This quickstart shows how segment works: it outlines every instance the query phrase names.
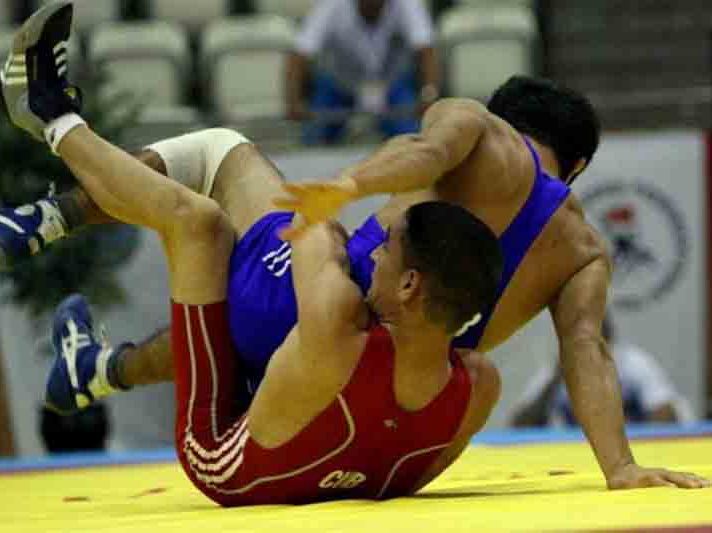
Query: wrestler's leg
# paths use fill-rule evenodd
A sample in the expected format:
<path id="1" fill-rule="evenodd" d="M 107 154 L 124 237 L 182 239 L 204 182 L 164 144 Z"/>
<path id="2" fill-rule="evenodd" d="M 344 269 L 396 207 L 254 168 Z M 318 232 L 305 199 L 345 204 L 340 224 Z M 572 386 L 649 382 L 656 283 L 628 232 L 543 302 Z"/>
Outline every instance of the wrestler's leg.
<path id="1" fill-rule="evenodd" d="M 214 197 L 230 215 L 238 231 L 244 232 L 256 219 L 254 214 L 270 212 L 272 194 L 266 195 L 257 182 L 264 178 L 269 191 L 274 192 L 281 178 L 269 161 L 262 157 L 252 143 L 238 132 L 224 128 L 212 128 L 160 141 L 149 146 L 134 156 L 143 163 L 200 194 L 210 196 L 215 188 Z M 97 206 L 80 186 L 71 190 L 18 208 L 0 208 L 0 269 L 11 268 L 30 256 L 39 253 L 55 240 L 68 236 L 74 230 L 86 225 L 111 223 L 116 221 Z M 258 155 L 252 157 L 246 155 L 252 152 Z M 240 176 L 251 176 L 243 181 Z M 240 157 L 232 152 L 242 152 Z"/>
<path id="2" fill-rule="evenodd" d="M 228 216 L 237 234 L 244 234 L 254 222 L 274 210 L 272 199 L 280 193 L 283 178 L 276 168 L 257 148 L 238 132 L 222 128 L 201 131 L 157 142 L 134 156 L 154 170 L 204 195 L 211 195 Z M 148 385 L 171 381 L 174 375 L 172 356 L 170 352 L 170 331 L 166 328 L 136 344 L 124 343 L 109 355 L 102 380 L 110 386 L 105 389 L 107 394 L 135 386 Z M 71 227 L 114 222 L 113 218 L 103 212 L 80 186 L 59 196 L 59 204 Z"/>
<path id="3" fill-rule="evenodd" d="M 213 129 L 159 142 L 138 154 L 137 158 L 155 170 L 181 182 L 200 192 L 209 194 L 227 214 L 237 234 L 244 234 L 258 219 L 275 210 L 271 200 L 281 192 L 282 176 L 276 168 L 256 147 L 237 132 L 225 129 Z M 133 346 L 129 346 L 114 355 L 110 365 L 112 371 L 108 379 L 116 389 L 169 381 L 173 378 L 172 359 L 169 349 L 169 333 L 167 329 Z M 105 222 L 107 218 L 82 190 L 71 193 L 75 204 L 80 205 L 91 221 L 98 223 Z"/>
<path id="4" fill-rule="evenodd" d="M 257 147 L 237 131 L 224 128 L 214 128 L 160 141 L 135 154 L 136 158 L 153 169 L 186 186 L 195 192 L 213 198 L 227 214 L 238 234 L 243 234 L 258 220 L 275 209 L 272 204 L 273 199 L 280 194 L 283 177 L 271 161 L 263 155 Z M 81 186 L 59 196 L 60 207 L 71 228 L 89 224 L 101 224 L 115 221 L 101 210 L 81 188 Z"/>
<path id="5" fill-rule="evenodd" d="M 141 221 L 158 231 L 165 249 L 169 267 L 172 303 L 172 342 L 176 389 L 176 450 L 185 472 L 198 488 L 210 495 L 210 487 L 220 483 L 222 476 L 230 477 L 230 458 L 239 453 L 244 428 L 239 425 L 244 408 L 234 401 L 244 393 L 239 389 L 237 359 L 230 337 L 225 299 L 228 277 L 228 266 L 235 238 L 231 222 L 215 202 L 165 180 L 157 189 L 150 201 L 161 203 L 161 220 L 154 219 L 154 213 L 148 213 L 141 200 L 135 205 L 126 204 L 131 196 L 132 183 L 118 183 L 119 178 L 97 180 L 80 172 L 83 184 L 102 207 L 129 222 Z M 77 159 L 77 154 L 62 152 L 72 160 Z"/>
<path id="6" fill-rule="evenodd" d="M 107 150 L 107 164 L 95 154 L 107 146 L 87 131 L 76 143 L 64 141 L 62 154 L 69 165 L 75 172 L 85 188 L 103 209 L 128 223 L 140 223 L 157 231 L 161 238 L 169 264 L 171 293 L 173 300 L 193 306 L 218 302 L 224 307 L 227 283 L 228 265 L 235 238 L 229 219 L 214 201 L 199 195 L 169 180 L 162 179 L 138 163 L 129 163 L 124 155 L 114 149 Z"/>
<path id="7" fill-rule="evenodd" d="M 226 301 L 229 264 L 235 237 L 231 222 L 215 202 L 169 180 L 159 180 L 156 174 L 107 146 L 86 129 L 68 134 L 60 148 L 60 154 L 77 175 L 85 189 L 104 211 L 127 223 L 139 223 L 157 231 L 163 244 L 169 266 L 172 307 L 172 337 L 176 390 L 176 449 L 184 470 L 197 487 L 213 497 L 212 488 L 231 478 L 238 465 L 239 454 L 247 436 L 245 422 L 240 425 L 241 408 L 233 399 L 242 392 L 237 389 L 237 360 L 229 333 Z"/>

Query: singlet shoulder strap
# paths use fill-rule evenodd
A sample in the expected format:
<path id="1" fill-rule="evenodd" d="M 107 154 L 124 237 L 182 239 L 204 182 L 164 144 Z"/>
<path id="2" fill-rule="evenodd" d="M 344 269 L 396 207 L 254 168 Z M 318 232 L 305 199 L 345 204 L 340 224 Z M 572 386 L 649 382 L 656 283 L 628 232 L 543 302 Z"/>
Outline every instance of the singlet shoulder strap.
<path id="1" fill-rule="evenodd" d="M 530 140 L 526 136 L 522 135 L 522 139 L 523 139 L 533 158 L 535 165 L 536 176 L 539 176 L 542 172 L 541 162 L 540 157 L 536 150 L 534 148 Z"/>

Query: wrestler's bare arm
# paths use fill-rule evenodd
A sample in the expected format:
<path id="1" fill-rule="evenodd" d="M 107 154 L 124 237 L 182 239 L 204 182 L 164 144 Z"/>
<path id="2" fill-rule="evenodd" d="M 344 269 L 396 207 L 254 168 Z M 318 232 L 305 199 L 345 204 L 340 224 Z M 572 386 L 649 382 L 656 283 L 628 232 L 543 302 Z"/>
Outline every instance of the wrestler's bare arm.
<path id="1" fill-rule="evenodd" d="M 549 306 L 559 340 L 561 365 L 576 415 L 590 441 L 602 470 L 608 480 L 618 467 L 634 461 L 625 433 L 621 394 L 615 366 L 611 353 L 601 333 L 601 328 L 605 312 L 611 270 L 609 260 L 604 256 L 599 256 L 574 275 L 565 285 L 554 302 Z"/>
<path id="2" fill-rule="evenodd" d="M 375 194 L 396 194 L 428 189 L 465 161 L 484 139 L 488 131 L 495 130 L 499 132 L 508 127 L 504 122 L 494 117 L 477 101 L 465 99 L 443 99 L 431 106 L 424 117 L 421 133 L 395 137 L 374 154 L 363 161 L 345 170 L 338 179 L 327 182 L 286 183 L 282 186 L 289 197 L 275 199 L 274 203 L 277 208 L 299 212 L 303 217 L 302 222 L 295 222 L 291 230 L 285 234 L 285 238 L 296 238 L 306 226 L 336 217 L 343 206 L 350 202 Z M 485 150 L 480 157 L 498 159 L 507 156 L 498 150 L 492 151 Z M 501 168 L 501 165 L 484 164 L 483 168 Z"/>
<path id="3" fill-rule="evenodd" d="M 299 318 L 297 323 L 302 351 L 312 354 L 324 353 L 331 354 L 344 349 L 343 343 L 363 332 L 365 324 L 366 307 L 359 289 L 348 275 L 348 261 L 345 248 L 346 232 L 336 223 L 326 223 L 314 226 L 302 237 L 292 242 L 292 274 Z"/>
<path id="4" fill-rule="evenodd" d="M 560 344 L 561 366 L 575 413 L 593 449 L 610 489 L 615 489 L 660 486 L 675 486 L 683 488 L 696 488 L 710 486 L 708 481 L 693 474 L 676 472 L 663 469 L 644 468 L 636 464 L 625 433 L 623 406 L 616 368 L 610 351 L 601 333 L 601 327 L 606 308 L 607 295 L 611 273 L 611 263 L 603 253 L 578 271 L 564 286 L 550 308 Z"/>
<path id="5" fill-rule="evenodd" d="M 316 224 L 292 242 L 292 276 L 298 311 L 298 323 L 271 359 L 265 377 L 258 388 L 250 408 L 250 431 L 263 446 L 274 447 L 286 442 L 293 434 L 285 435 L 275 428 L 275 420 L 297 419 L 304 423 L 304 412 L 319 412 L 333 400 L 334 394 L 340 390 L 346 374 L 344 363 L 355 360 L 365 345 L 365 333 L 359 326 L 359 318 L 366 310 L 359 288 L 349 279 L 344 262 L 345 254 L 342 235 L 326 224 Z"/>
<path id="6" fill-rule="evenodd" d="M 364 161 L 346 170 L 342 177 L 353 180 L 357 187 L 357 195 L 361 197 L 384 193 L 402 193 L 425 189 L 432 186 L 448 172 L 460 165 L 476 147 L 491 123 L 488 112 L 483 105 L 473 100 L 452 98 L 440 100 L 429 108 L 424 117 L 421 133 L 397 137 L 385 144 L 381 149 Z"/>

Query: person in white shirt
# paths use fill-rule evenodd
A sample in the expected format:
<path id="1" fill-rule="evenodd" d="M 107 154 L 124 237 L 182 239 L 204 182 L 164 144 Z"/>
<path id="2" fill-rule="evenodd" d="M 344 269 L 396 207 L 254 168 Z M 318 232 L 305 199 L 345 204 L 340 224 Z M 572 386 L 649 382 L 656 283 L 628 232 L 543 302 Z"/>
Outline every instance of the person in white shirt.
<path id="1" fill-rule="evenodd" d="M 636 423 L 650 422 L 665 423 L 683 423 L 695 420 L 688 400 L 678 392 L 669 377 L 654 356 L 637 346 L 615 338 L 612 320 L 609 314 L 605 320 L 603 326 L 603 335 L 611 347 L 621 385 L 626 421 Z M 549 364 L 540 368 L 527 384 L 511 419 L 511 424 L 518 427 L 533 426 L 573 426 L 577 425 L 568 395 L 564 386 L 559 365 Z"/>
<path id="2" fill-rule="evenodd" d="M 292 52 L 288 55 L 286 67 L 286 115 L 293 120 L 316 119 L 305 128 L 305 141 L 311 144 L 339 142 L 345 133 L 346 115 L 355 110 L 370 112 L 379 117 L 379 130 L 386 137 L 418 131 L 420 114 L 440 96 L 440 70 L 434 46 L 433 22 L 421 0 L 320 0 L 305 20 Z"/>

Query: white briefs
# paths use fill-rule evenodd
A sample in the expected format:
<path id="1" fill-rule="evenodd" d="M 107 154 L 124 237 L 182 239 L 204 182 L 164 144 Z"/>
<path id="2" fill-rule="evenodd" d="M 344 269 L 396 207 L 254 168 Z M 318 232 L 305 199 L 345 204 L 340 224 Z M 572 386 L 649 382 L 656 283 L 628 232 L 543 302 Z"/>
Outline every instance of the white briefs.
<path id="1" fill-rule="evenodd" d="M 188 187 L 195 192 L 207 196 L 211 195 L 216 175 L 222 162 L 233 148 L 241 144 L 252 143 L 245 136 L 236 131 L 225 128 L 212 128 L 160 141 L 145 147 L 157 153 L 165 164 L 168 177 Z"/>

